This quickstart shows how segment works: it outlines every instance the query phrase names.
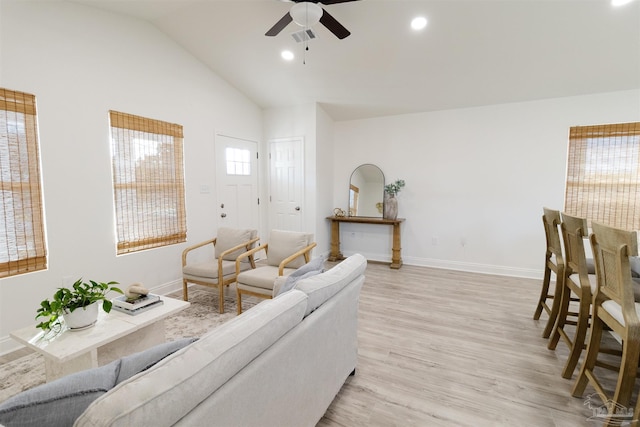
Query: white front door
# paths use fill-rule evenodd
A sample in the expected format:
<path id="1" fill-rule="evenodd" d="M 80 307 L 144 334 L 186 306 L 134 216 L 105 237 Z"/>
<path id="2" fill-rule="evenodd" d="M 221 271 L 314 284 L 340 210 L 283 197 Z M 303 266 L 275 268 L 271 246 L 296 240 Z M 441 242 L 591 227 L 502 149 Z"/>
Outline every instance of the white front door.
<path id="1" fill-rule="evenodd" d="M 217 134 L 215 143 L 216 151 L 216 178 L 218 199 L 217 203 L 220 226 L 235 228 L 249 228 L 259 230 L 258 179 L 257 142 Z"/>
<path id="2" fill-rule="evenodd" d="M 270 142 L 270 228 L 294 231 L 303 231 L 303 191 L 304 163 L 303 138 L 275 139 Z"/>

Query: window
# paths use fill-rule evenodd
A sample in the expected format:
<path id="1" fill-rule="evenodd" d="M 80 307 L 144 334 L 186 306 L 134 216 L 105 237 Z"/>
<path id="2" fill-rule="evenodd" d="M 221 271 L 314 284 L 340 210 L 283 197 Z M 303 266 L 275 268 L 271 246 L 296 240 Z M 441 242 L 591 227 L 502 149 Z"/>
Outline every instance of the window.
<path id="1" fill-rule="evenodd" d="M 184 196 L 183 149 L 183 135 L 182 126 L 114 111 L 110 112 L 112 160 L 117 240 L 117 253 L 121 254 L 178 243 L 186 241 L 186 220 Z"/>
<path id="2" fill-rule="evenodd" d="M 251 170 L 250 150 L 228 147 L 227 146 L 225 155 L 226 157 L 226 163 L 227 175 L 247 175 L 247 176 L 251 174 Z"/>
<path id="3" fill-rule="evenodd" d="M 640 122 L 632 123 L 574 127 L 570 129 L 566 186 L 565 209 L 567 213 L 603 223 L 615 227 L 630 230 L 640 230 Z"/>
<path id="4" fill-rule="evenodd" d="M 35 96 L 5 89 L 0 89 L 0 277 L 6 277 L 33 271 L 41 270 L 47 267 L 40 174 L 38 137 Z"/>

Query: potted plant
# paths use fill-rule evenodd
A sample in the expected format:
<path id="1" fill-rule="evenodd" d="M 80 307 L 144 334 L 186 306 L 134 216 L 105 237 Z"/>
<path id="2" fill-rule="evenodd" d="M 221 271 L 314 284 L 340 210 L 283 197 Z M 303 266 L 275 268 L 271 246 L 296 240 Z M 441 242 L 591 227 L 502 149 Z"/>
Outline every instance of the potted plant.
<path id="1" fill-rule="evenodd" d="M 385 191 L 384 210 L 383 216 L 385 219 L 389 219 L 396 220 L 398 212 L 397 201 L 396 196 L 405 185 L 405 181 L 400 179 L 399 179 L 394 182 L 384 186 Z"/>
<path id="2" fill-rule="evenodd" d="M 59 324 L 59 319 L 61 315 L 70 329 L 79 329 L 94 325 L 98 315 L 98 302 L 102 301 L 102 308 L 107 313 L 111 312 L 112 302 L 105 296 L 108 292 L 113 291 L 122 294 L 122 290 L 113 286 L 119 282 L 100 283 L 92 280 L 84 283 L 81 277 L 73 284 L 72 288 L 58 288 L 51 300 L 47 299 L 42 301 L 36 315 L 36 319 L 43 317 L 48 318 L 35 326 L 46 331 L 51 330 L 54 326 Z"/>

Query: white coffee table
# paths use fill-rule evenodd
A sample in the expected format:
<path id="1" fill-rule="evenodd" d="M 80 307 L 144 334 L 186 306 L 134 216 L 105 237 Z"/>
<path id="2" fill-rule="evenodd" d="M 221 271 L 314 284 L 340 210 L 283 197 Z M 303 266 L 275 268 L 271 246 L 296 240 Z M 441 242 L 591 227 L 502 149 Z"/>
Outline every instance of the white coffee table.
<path id="1" fill-rule="evenodd" d="M 10 333 L 11 337 L 44 356 L 45 363 L 46 381 L 51 381 L 71 373 L 94 367 L 101 366 L 122 357 L 165 342 L 165 332 L 164 319 L 188 307 L 191 303 L 162 296 L 163 304 L 134 316 L 112 310 L 107 314 L 100 308 L 98 320 L 93 327 L 78 331 L 71 331 L 63 324 L 63 330 L 56 334 L 51 332 L 46 334 L 34 326 L 27 327 Z"/>

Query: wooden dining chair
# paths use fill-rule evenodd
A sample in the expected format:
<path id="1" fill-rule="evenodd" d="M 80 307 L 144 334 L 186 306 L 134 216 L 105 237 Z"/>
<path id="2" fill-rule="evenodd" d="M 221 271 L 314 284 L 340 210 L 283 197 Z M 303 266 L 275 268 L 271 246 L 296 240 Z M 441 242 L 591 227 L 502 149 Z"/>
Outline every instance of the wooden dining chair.
<path id="1" fill-rule="evenodd" d="M 617 229 L 593 222 L 590 240 L 596 267 L 597 286 L 593 299 L 592 315 L 589 340 L 585 357 L 572 391 L 573 397 L 582 397 L 586 387 L 589 383 L 596 391 L 609 410 L 609 416 L 605 421 L 605 426 L 619 425 L 620 420 L 613 416 L 617 410 L 628 407 L 634 387 L 640 354 L 640 303 L 635 303 L 629 257 L 638 255 L 638 245 L 636 232 Z M 601 385 L 593 368 L 608 365 L 599 361 L 598 356 L 601 351 L 601 341 L 606 327 L 611 331 L 622 346 L 621 358 L 615 392 L 611 395 L 607 393 Z"/>
<path id="2" fill-rule="evenodd" d="M 548 343 L 548 348 L 554 351 L 560 338 L 564 339 L 569 348 L 569 354 L 562 373 L 562 377 L 571 378 L 580 358 L 582 352 L 585 347 L 586 337 L 589 326 L 591 303 L 592 296 L 597 286 L 595 273 L 590 275 L 585 252 L 584 240 L 587 236 L 588 231 L 586 219 L 562 213 L 561 232 L 564 244 L 565 267 L 561 298 L 556 323 Z M 571 302 L 578 304 L 577 312 L 570 311 Z M 565 328 L 566 325 L 572 325 L 576 328 L 573 333 Z"/>
<path id="3" fill-rule="evenodd" d="M 546 244 L 544 267 L 544 274 L 540 296 L 536 308 L 533 318 L 538 321 L 544 309 L 549 317 L 543 333 L 543 338 L 549 338 L 556 321 L 560 306 L 565 266 L 562 247 L 560 239 L 559 227 L 561 222 L 560 212 L 555 210 L 544 207 L 542 219 L 545 234 Z M 555 285 L 553 294 L 549 293 L 552 274 L 555 275 Z"/>

